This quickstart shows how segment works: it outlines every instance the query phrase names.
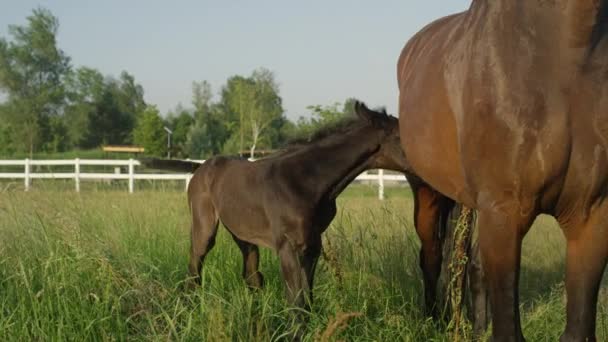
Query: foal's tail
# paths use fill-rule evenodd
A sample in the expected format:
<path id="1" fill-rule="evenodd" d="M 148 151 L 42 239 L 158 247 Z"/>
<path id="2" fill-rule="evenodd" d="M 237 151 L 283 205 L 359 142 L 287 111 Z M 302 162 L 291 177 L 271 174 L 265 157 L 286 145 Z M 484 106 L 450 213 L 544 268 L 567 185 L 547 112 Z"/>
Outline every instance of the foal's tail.
<path id="1" fill-rule="evenodd" d="M 203 164 L 197 162 L 178 160 L 174 160 L 151 158 L 140 159 L 141 164 L 149 168 L 174 171 L 181 172 L 186 172 L 193 173 Z"/>

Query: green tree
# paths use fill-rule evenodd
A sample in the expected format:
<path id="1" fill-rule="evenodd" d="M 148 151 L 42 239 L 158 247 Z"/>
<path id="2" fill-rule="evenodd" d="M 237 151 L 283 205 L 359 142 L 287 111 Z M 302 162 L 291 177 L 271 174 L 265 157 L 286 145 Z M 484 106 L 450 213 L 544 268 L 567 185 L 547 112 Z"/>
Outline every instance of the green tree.
<path id="1" fill-rule="evenodd" d="M 260 140 L 266 138 L 266 144 L 271 147 L 271 138 L 278 130 L 271 130 L 274 124 L 282 122 L 283 116 L 282 100 L 279 94 L 278 84 L 274 81 L 274 74 L 270 71 L 264 68 L 253 71 L 252 78 L 255 84 L 254 93 L 254 100 L 248 114 L 249 132 L 251 134 L 250 153 L 250 158 L 254 157 L 255 150 Z"/>
<path id="2" fill-rule="evenodd" d="M 272 72 L 266 69 L 261 68 L 254 71 L 250 77 L 234 76 L 229 79 L 222 92 L 221 107 L 225 113 L 224 118 L 228 119 L 227 127 L 231 137 L 224 146 L 224 152 L 241 152 L 247 146 L 252 158 L 257 147 L 273 148 L 273 138 L 284 121 L 282 103 L 279 93 L 279 89 Z M 234 137 L 238 133 L 238 138 Z"/>
<path id="3" fill-rule="evenodd" d="M 133 139 L 136 144 L 144 147 L 147 155 L 162 156 L 167 153 L 167 133 L 164 129 L 164 124 L 156 107 L 151 105 L 146 108 L 138 117 L 137 123 L 135 128 L 133 131 Z"/>
<path id="4" fill-rule="evenodd" d="M 193 158 L 207 158 L 213 155 L 220 153 L 223 146 L 229 135 L 230 123 L 227 116 L 222 115 L 226 112 L 221 110 L 222 106 L 212 102 L 212 92 L 211 87 L 207 81 L 193 83 L 192 87 L 193 95 L 192 103 L 194 107 L 194 122 L 190 127 L 186 147 L 189 155 Z"/>
<path id="5" fill-rule="evenodd" d="M 212 91 L 211 85 L 206 81 L 201 82 L 193 81 L 192 84 L 192 103 L 194 107 L 197 118 L 204 116 L 208 113 L 212 103 L 211 101 L 213 96 Z"/>
<path id="6" fill-rule="evenodd" d="M 115 93 L 120 111 L 127 117 L 131 117 L 132 119 L 136 119 L 138 115 L 147 109 L 147 105 L 144 100 L 144 90 L 142 86 L 136 83 L 134 76 L 125 71 L 122 71 L 119 80 L 116 84 L 117 88 Z"/>
<path id="7" fill-rule="evenodd" d="M 123 71 L 119 80 L 109 77 L 103 77 L 98 71 L 88 68 L 80 68 L 68 78 L 69 102 L 65 111 L 66 124 L 73 147 L 92 148 L 104 144 L 128 144 L 132 143 L 133 130 L 138 117 L 146 108 L 143 98 L 143 88 L 135 82 L 132 76 Z"/>
<path id="8" fill-rule="evenodd" d="M 39 7 L 28 17 L 26 26 L 9 25 L 9 33 L 13 40 L 8 41 L 4 38 L 0 38 L 0 90 L 6 93 L 8 109 L 0 119 L 10 123 L 13 136 L 12 140 L 14 145 L 21 150 L 28 150 L 31 156 L 35 150 L 41 147 L 51 139 L 51 117 L 59 115 L 65 96 L 63 81 L 70 69 L 70 58 L 57 47 L 56 37 L 59 26 L 58 19 L 47 10 Z"/>
<path id="9" fill-rule="evenodd" d="M 173 130 L 172 139 L 172 155 L 181 157 L 185 157 L 189 155 L 187 148 L 188 135 L 190 131 L 191 127 L 194 123 L 194 118 L 191 112 L 187 110 L 180 105 L 178 105 L 174 110 L 168 113 L 167 118 L 167 125 Z"/>
<path id="10" fill-rule="evenodd" d="M 245 118 L 248 107 L 253 101 L 253 81 L 250 79 L 237 75 L 229 78 L 221 93 L 221 100 L 220 105 L 223 122 L 226 128 L 229 137 L 223 147 L 223 151 L 227 153 L 240 153 L 244 150 L 245 128 Z"/>
<path id="11" fill-rule="evenodd" d="M 4 120 L 0 120 L 0 155 L 8 156 L 12 155 L 15 151 L 12 140 L 12 136 L 11 131 L 12 131 L 10 123 L 9 123 Z M 6 104 L 0 104 L 0 118 L 4 117 L 5 113 L 8 109 Z"/>
<path id="12" fill-rule="evenodd" d="M 291 131 L 292 137 L 306 137 L 323 127 L 335 124 L 354 113 L 354 107 L 355 99 L 349 98 L 343 104 L 336 102 L 330 105 L 311 105 L 306 108 L 311 111 L 309 118 L 299 117 L 295 125 L 295 128 Z"/>
<path id="13" fill-rule="evenodd" d="M 96 128 L 92 126 L 92 122 L 97 114 L 97 109 L 103 98 L 106 86 L 103 75 L 98 71 L 94 69 L 86 67 L 82 67 L 70 73 L 66 81 L 68 103 L 65 108 L 64 113 L 64 117 L 66 125 L 69 144 L 71 148 L 89 148 L 96 147 L 99 143 L 96 138 Z"/>
<path id="14" fill-rule="evenodd" d="M 46 151 L 55 153 L 56 152 L 64 151 L 68 149 L 69 144 L 68 129 L 62 117 L 58 116 L 52 116 L 49 121 L 49 135 L 50 139 L 46 142 L 43 149 Z"/>
<path id="15" fill-rule="evenodd" d="M 190 128 L 194 122 L 194 119 L 191 114 L 187 111 L 182 111 L 173 121 L 172 119 L 171 125 L 173 129 L 173 135 L 175 143 L 179 146 L 184 146 L 187 140 Z"/>

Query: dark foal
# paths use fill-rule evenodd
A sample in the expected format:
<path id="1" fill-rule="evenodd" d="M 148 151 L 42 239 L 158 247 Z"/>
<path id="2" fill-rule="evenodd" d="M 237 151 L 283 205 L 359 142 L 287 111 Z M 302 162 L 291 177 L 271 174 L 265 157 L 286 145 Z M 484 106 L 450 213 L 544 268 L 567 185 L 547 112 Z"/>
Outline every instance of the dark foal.
<path id="1" fill-rule="evenodd" d="M 195 172 L 188 188 L 188 199 L 192 214 L 192 240 L 189 270 L 197 283 L 201 284 L 201 271 L 205 257 L 213 246 L 219 222 L 229 230 L 243 254 L 243 276 L 250 287 L 259 287 L 263 286 L 263 275 L 258 271 L 259 257 L 258 245 L 276 250 L 279 255 L 288 301 L 296 306 L 306 308 L 312 303 L 312 291 L 315 266 L 321 251 L 321 236 L 336 214 L 336 198 L 355 177 L 367 169 L 380 168 L 402 171 L 407 167 L 400 144 L 398 120 L 384 113 L 370 110 L 359 102 L 355 107 L 357 116 L 355 120 L 346 121 L 332 129 L 319 132 L 308 141 L 293 144 L 277 154 L 252 162 L 238 158 L 214 157 L 201 164 L 180 161 L 154 160 L 147 162 L 151 167 Z"/>
<path id="2" fill-rule="evenodd" d="M 567 319 L 561 341 L 594 341 L 599 287 L 608 257 L 608 99 L 608 0 L 473 0 L 468 10 L 433 22 L 415 35 L 405 46 L 398 61 L 397 72 L 400 93 L 399 106 L 402 145 L 410 167 L 428 186 L 422 202 L 435 207 L 444 195 L 478 211 L 479 241 L 485 280 L 490 296 L 494 341 L 523 341 L 520 318 L 518 289 L 522 241 L 535 218 L 542 213 L 554 216 L 560 224 L 567 243 L 566 279 Z M 419 218 L 432 237 L 434 214 Z M 429 269 L 436 265 L 433 241 L 427 244 Z"/>

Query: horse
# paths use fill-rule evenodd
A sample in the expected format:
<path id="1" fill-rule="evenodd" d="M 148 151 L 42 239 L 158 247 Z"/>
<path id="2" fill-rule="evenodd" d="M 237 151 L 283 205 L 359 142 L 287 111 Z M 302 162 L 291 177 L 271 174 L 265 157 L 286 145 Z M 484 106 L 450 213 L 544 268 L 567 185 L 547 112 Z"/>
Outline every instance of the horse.
<path id="1" fill-rule="evenodd" d="M 362 172 L 369 169 L 381 168 L 399 171 L 408 168 L 400 144 L 398 119 L 383 112 L 370 110 L 362 103 L 356 101 L 355 108 L 356 118 L 344 121 L 335 126 L 318 131 L 308 139 L 295 142 L 280 152 L 252 162 L 242 158 L 218 156 L 209 159 L 201 164 L 187 161 L 154 159 L 145 161 L 145 165 L 155 168 L 194 172 L 188 187 L 188 202 L 192 216 L 190 261 L 188 269 L 196 284 L 201 285 L 201 273 L 205 257 L 213 247 L 220 221 L 227 229 L 243 254 L 243 268 L 242 275 L 247 285 L 252 288 L 262 288 L 264 279 L 258 268 L 259 260 L 259 246 L 270 248 L 278 254 L 289 304 L 309 310 L 313 298 L 312 293 L 315 267 L 322 247 L 321 234 L 325 231 L 336 214 L 336 197 Z"/>
<path id="2" fill-rule="evenodd" d="M 437 254 L 435 234 L 438 207 L 445 197 L 477 210 L 479 242 L 485 284 L 489 292 L 494 341 L 522 341 L 518 288 L 522 241 L 536 216 L 542 213 L 554 216 L 562 228 L 567 244 L 566 276 L 567 318 L 561 341 L 594 341 L 599 287 L 608 256 L 608 135 L 608 0 L 473 0 L 468 10 L 435 21 L 418 32 L 405 44 L 397 63 L 400 130 L 402 146 L 412 172 L 419 176 L 421 196 L 417 199 L 420 209 L 417 229 L 430 238 L 422 241 L 427 272 L 437 274 Z"/>
<path id="3" fill-rule="evenodd" d="M 453 276 L 448 266 L 453 260 L 455 249 L 464 248 L 467 255 L 463 282 L 459 286 L 460 297 L 466 300 L 459 304 L 466 306 L 469 320 L 472 324 L 474 336 L 479 337 L 486 331 L 490 314 L 487 291 L 483 283 L 483 270 L 480 256 L 476 215 L 471 216 L 467 223 L 469 230 L 464 245 L 456 246 L 454 241 L 457 222 L 463 208 L 462 204 L 458 203 L 436 191 L 426 183 L 410 169 L 403 171 L 407 178 L 413 195 L 414 209 L 414 227 L 421 243 L 419 258 L 419 264 L 423 277 L 424 299 L 424 312 L 435 320 L 439 321 L 445 319 L 451 314 L 449 305 L 451 298 L 448 292 L 448 285 Z"/>

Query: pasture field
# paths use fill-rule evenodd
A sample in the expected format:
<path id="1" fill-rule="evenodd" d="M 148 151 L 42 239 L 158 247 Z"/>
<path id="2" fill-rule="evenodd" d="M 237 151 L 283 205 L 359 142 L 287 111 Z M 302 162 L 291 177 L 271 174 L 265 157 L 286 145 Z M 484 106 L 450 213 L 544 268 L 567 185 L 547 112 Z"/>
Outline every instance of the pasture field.
<path id="1" fill-rule="evenodd" d="M 247 290 L 241 277 L 241 254 L 227 232 L 221 228 L 215 247 L 206 259 L 203 287 L 193 292 L 183 290 L 189 245 L 189 219 L 184 192 L 169 190 L 144 190 L 131 194 L 112 190 L 74 192 L 36 187 L 31 192 L 11 191 L 0 192 L 0 341 L 118 340 L 149 341 L 259 341 L 276 340 L 288 333 L 290 312 L 285 305 L 277 257 L 267 249 L 262 251 L 261 270 L 266 280 L 266 289 L 256 292 Z M 324 236 L 325 252 L 317 268 L 314 304 L 305 338 L 353 341 L 443 341 L 448 339 L 445 324 L 433 322 L 422 314 L 422 283 L 418 263 L 418 241 L 413 229 L 411 193 L 405 188 L 387 188 L 387 201 L 376 200 L 376 187 L 351 186 L 339 199 L 339 213 Z M 564 239 L 553 219 L 540 217 L 525 240 L 522 260 L 521 295 L 524 332 L 529 341 L 556 341 L 565 326 L 563 273 Z M 598 307 L 598 340 L 608 340 L 608 296 L 603 287 Z M 343 318 L 342 313 L 362 313 L 347 321 L 344 330 L 334 329 L 336 315 Z"/>

